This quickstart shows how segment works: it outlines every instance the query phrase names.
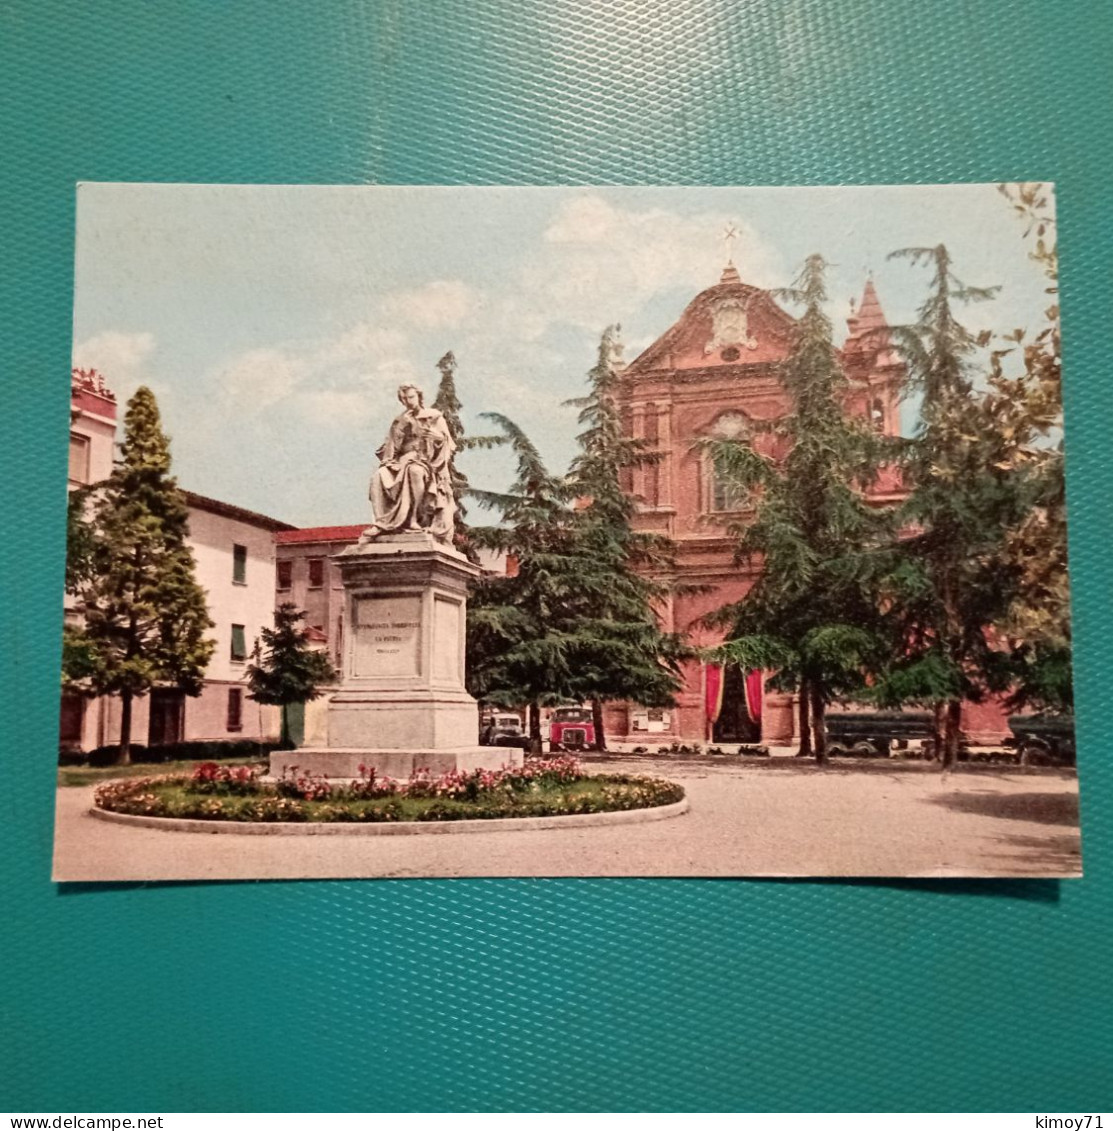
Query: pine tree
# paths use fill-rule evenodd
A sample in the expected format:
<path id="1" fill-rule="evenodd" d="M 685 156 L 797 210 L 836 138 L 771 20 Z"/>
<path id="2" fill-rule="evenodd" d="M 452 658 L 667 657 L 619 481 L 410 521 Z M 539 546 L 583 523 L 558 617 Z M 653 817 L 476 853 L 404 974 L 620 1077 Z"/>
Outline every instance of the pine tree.
<path id="1" fill-rule="evenodd" d="M 80 533 L 71 545 L 66 579 L 84 623 L 67 631 L 63 675 L 97 695 L 120 695 L 122 707 L 119 762 L 129 763 L 133 700 L 158 684 L 172 683 L 190 695 L 199 695 L 215 643 L 205 635 L 211 626 L 204 592 L 196 582 L 194 557 L 188 542 L 188 509 L 172 475 L 169 442 L 162 429 L 155 396 L 142 386 L 128 402 L 120 461 L 108 479 L 89 494 L 87 517 L 79 518 L 71 511 L 71 529 Z"/>
<path id="2" fill-rule="evenodd" d="M 1009 705 L 1061 713 L 1073 710 L 1070 603 L 1067 564 L 1066 510 L 1062 434 L 1061 355 L 1058 297 L 1058 261 L 1055 218 L 1049 210 L 1050 196 L 1042 183 L 997 186 L 1025 225 L 1024 238 L 1035 237 L 1030 257 L 1047 277 L 1046 292 L 1051 298 L 1042 327 L 1032 336 L 1019 329 L 1004 335 L 1007 345 L 993 352 L 989 397 L 1001 430 L 1013 438 L 1012 464 L 1037 482 L 1031 510 L 1007 538 L 1007 553 L 1019 570 L 1018 592 L 1002 629 L 1013 646 L 1015 687 Z M 1018 349 L 1023 368 L 1016 378 L 1005 377 L 1003 359 Z"/>
<path id="3" fill-rule="evenodd" d="M 259 703 L 281 706 L 281 731 L 280 744 L 285 750 L 292 746 L 287 708 L 293 704 L 300 704 L 317 699 L 323 694 L 323 687 L 336 681 L 336 673 L 326 655 L 309 647 L 307 630 L 297 627 L 306 615 L 291 602 L 284 602 L 274 611 L 274 629 L 262 629 L 262 646 L 257 646 L 254 660 L 246 671 L 251 697 Z"/>
<path id="4" fill-rule="evenodd" d="M 580 562 L 573 530 L 572 491 L 565 477 L 553 475 L 546 468 L 536 448 L 520 428 L 500 413 L 485 413 L 517 458 L 517 473 L 508 493 L 471 489 L 471 495 L 484 507 L 498 512 L 501 526 L 472 528 L 471 535 L 478 545 L 505 553 L 513 563 L 511 575 L 481 579 L 473 589 L 468 603 L 467 666 L 468 690 L 480 700 L 504 706 L 529 705 L 530 738 L 534 753 L 541 751 L 540 708 L 566 702 L 574 695 L 572 656 L 575 618 L 573 608 L 581 589 Z"/>
<path id="5" fill-rule="evenodd" d="M 619 376 L 614 366 L 618 327 L 610 326 L 601 335 L 595 364 L 588 373 L 589 393 L 566 403 L 579 409 L 579 451 L 570 468 L 570 480 L 580 500 L 575 523 L 581 582 L 575 638 L 576 699 L 592 702 L 596 750 L 606 750 L 602 705 L 606 701 L 625 700 L 649 706 L 673 706 L 680 684 L 678 664 L 685 651 L 676 635 L 662 632 L 652 604 L 668 593 L 664 584 L 653 579 L 672 567 L 671 548 L 666 539 L 633 530 L 634 503 L 622 483 L 624 471 L 654 459 L 642 441 L 625 436 L 618 404 Z"/>
<path id="6" fill-rule="evenodd" d="M 955 318 L 954 304 L 990 299 L 997 289 L 968 287 L 953 273 L 950 253 L 941 245 L 893 253 L 933 269 L 928 294 L 915 324 L 896 330 L 896 342 L 909 365 L 909 390 L 921 394 L 919 426 L 903 460 L 904 483 L 911 491 L 899 514 L 906 534 L 897 544 L 888 598 L 901 635 L 896 658 L 876 689 L 880 701 L 895 705 L 910 701 L 932 705 L 936 718 L 936 746 L 945 769 L 957 762 L 960 742 L 962 702 L 1005 690 L 1011 678 L 1009 649 L 1000 647 L 999 631 L 1019 595 L 1021 567 L 1008 548 L 1009 536 L 1021 526 L 1040 493 L 1039 476 L 1017 463 L 1017 437 L 1005 418 L 1012 410 L 1003 387 L 989 393 L 976 387 L 976 353 L 990 336 L 975 336 Z"/>
<path id="7" fill-rule="evenodd" d="M 864 670 L 878 662 L 886 644 L 878 613 L 874 549 L 883 544 L 888 516 L 867 504 L 864 493 L 874 479 L 885 447 L 864 421 L 848 415 L 845 404 L 850 388 L 833 346 L 831 322 L 826 315 L 825 261 L 817 254 L 808 258 L 792 287 L 777 294 L 805 307 L 795 326 L 792 350 L 778 373 L 791 402 L 791 411 L 766 429 L 772 451 L 764 455 L 746 439 L 714 440 L 706 444 L 718 472 L 739 492 L 745 517 L 728 528 L 737 541 L 736 559 L 761 564 L 761 574 L 745 596 L 708 617 L 710 623 L 728 626 L 729 636 L 713 657 L 751 669 L 775 669 L 774 686 L 799 691 L 800 754 L 826 761 L 824 714 L 829 702 L 862 689 Z"/>

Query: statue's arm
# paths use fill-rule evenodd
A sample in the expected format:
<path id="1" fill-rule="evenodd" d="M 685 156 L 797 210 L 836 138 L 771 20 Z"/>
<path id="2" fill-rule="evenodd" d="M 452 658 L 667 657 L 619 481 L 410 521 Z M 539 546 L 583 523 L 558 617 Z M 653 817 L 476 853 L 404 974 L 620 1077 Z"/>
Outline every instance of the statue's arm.
<path id="1" fill-rule="evenodd" d="M 381 463 L 392 463 L 397 459 L 398 439 L 396 435 L 396 422 L 391 425 L 383 444 L 376 451 L 376 455 Z"/>
<path id="2" fill-rule="evenodd" d="M 437 469 L 446 467 L 450 461 L 456 449 L 456 445 L 443 414 L 437 413 L 436 419 L 432 421 L 430 429 L 436 439 L 436 446 L 432 465 Z"/>

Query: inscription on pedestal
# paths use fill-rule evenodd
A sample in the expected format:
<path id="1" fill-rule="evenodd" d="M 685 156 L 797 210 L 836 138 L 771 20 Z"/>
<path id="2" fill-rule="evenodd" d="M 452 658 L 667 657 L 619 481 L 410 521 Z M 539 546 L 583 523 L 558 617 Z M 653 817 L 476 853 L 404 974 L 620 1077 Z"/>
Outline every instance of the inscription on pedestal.
<path id="1" fill-rule="evenodd" d="M 415 677 L 420 675 L 421 598 L 417 596 L 363 596 L 356 599 L 355 636 L 353 655 L 353 675 L 359 678 L 400 677 Z"/>

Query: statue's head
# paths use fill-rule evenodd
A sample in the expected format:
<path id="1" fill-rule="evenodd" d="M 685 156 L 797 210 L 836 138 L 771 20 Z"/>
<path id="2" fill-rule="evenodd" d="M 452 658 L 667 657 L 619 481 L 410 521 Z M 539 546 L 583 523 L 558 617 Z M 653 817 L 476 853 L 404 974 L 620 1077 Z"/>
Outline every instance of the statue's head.
<path id="1" fill-rule="evenodd" d="M 397 391 L 397 397 L 400 402 L 408 407 L 414 407 L 414 397 L 416 397 L 416 406 L 424 408 L 424 396 L 422 391 L 418 386 L 411 384 L 402 384 Z"/>

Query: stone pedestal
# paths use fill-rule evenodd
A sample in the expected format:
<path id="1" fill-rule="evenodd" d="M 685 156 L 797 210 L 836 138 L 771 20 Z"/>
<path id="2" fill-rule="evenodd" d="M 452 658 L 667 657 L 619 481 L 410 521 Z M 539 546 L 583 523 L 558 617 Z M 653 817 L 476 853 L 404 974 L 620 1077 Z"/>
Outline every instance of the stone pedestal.
<path id="1" fill-rule="evenodd" d="M 467 693 L 464 682 L 465 624 L 467 585 L 480 571 L 462 555 L 424 533 L 388 535 L 347 548 L 333 558 L 341 573 L 345 592 L 341 684 L 328 703 L 327 745 L 271 754 L 271 774 L 278 776 L 291 766 L 337 778 L 359 778 L 359 765 L 373 766 L 380 775 L 403 777 L 423 766 L 434 772 L 518 763 L 523 753 L 512 748 L 478 746 L 479 719 L 476 700 Z"/>

